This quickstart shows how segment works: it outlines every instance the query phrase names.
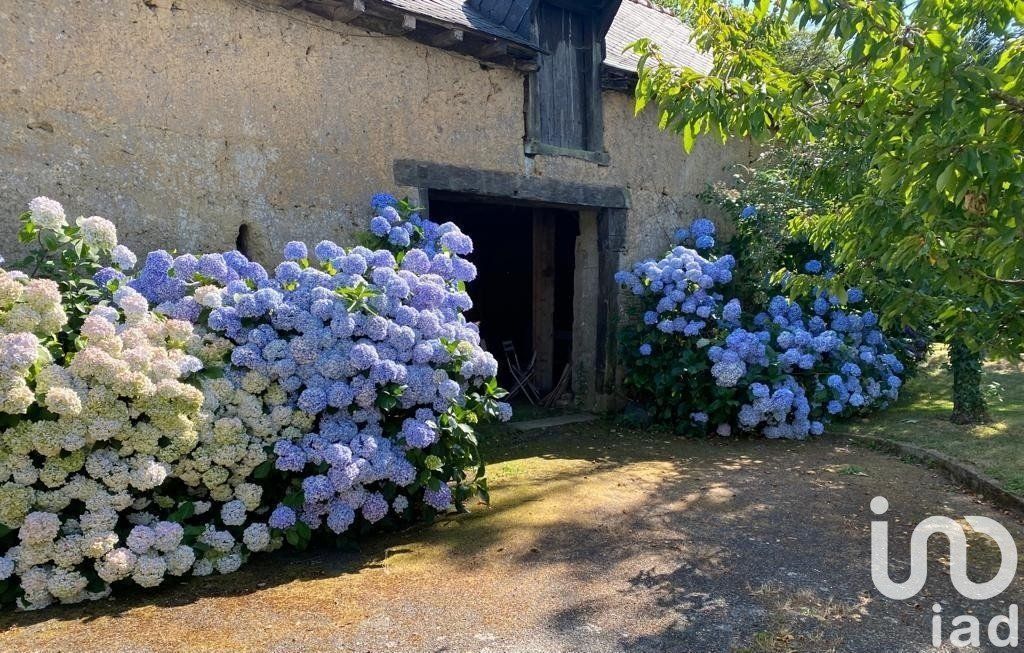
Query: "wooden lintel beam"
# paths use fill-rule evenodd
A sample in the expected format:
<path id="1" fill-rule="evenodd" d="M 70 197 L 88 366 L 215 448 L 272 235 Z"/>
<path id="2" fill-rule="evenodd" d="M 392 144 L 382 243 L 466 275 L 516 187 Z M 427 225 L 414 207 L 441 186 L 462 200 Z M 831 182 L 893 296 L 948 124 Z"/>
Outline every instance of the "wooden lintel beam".
<path id="1" fill-rule="evenodd" d="M 429 44 L 435 47 L 442 48 L 446 48 L 451 47 L 464 41 L 464 31 L 460 29 L 446 29 L 429 39 Z"/>
<path id="2" fill-rule="evenodd" d="M 303 5 L 314 13 L 333 21 L 348 23 L 364 15 L 366 9 L 364 0 L 345 0 L 341 2 L 324 2 L 316 0 L 307 0 Z"/>

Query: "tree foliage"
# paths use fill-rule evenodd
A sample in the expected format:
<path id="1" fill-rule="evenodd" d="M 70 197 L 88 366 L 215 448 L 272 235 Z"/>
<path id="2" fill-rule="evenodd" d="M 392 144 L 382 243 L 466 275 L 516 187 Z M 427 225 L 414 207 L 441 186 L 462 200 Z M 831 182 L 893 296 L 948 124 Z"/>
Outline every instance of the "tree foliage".
<path id="1" fill-rule="evenodd" d="M 790 227 L 820 249 L 828 248 L 840 272 L 833 280 L 834 288 L 862 286 L 871 294 L 890 323 L 934 319 L 940 336 L 960 339 L 968 348 L 1018 352 L 1024 349 L 1024 88 L 1024 3 L 1019 0 L 749 0 L 742 6 L 708 0 L 682 0 L 680 17 L 692 26 L 697 47 L 713 52 L 714 68 L 708 75 L 667 63 L 651 40 L 640 40 L 631 47 L 641 55 L 636 111 L 654 102 L 660 108 L 661 126 L 679 134 L 687 151 L 702 134 L 724 139 L 739 137 L 790 145 L 818 143 L 843 156 L 825 158 L 804 183 L 812 196 L 837 198 L 821 210 L 794 217 Z M 798 30 L 810 30 L 811 43 L 823 56 L 802 55 L 797 63 L 787 45 Z M 793 292 L 801 293 L 822 280 L 792 275 Z"/>

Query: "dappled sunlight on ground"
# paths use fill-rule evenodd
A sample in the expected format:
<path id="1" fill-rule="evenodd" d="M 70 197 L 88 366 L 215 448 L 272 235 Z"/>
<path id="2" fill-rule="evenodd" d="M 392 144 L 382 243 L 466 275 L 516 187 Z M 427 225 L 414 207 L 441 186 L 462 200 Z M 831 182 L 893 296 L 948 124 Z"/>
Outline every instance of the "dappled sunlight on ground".
<path id="1" fill-rule="evenodd" d="M 952 409 L 951 392 L 951 378 L 944 348 L 936 347 L 916 377 L 909 381 L 896 405 L 888 411 L 863 419 L 835 425 L 832 430 L 838 433 L 862 434 L 893 439 L 936 450 L 976 466 L 1014 492 L 1024 493 L 1024 363 L 1017 361 L 988 361 L 985 366 L 984 384 L 991 386 L 990 410 L 993 421 L 987 424 L 972 426 L 955 425 L 948 420 Z"/>
<path id="2" fill-rule="evenodd" d="M 492 506 L 474 505 L 470 514 L 449 517 L 429 526 L 368 540 L 360 552 L 324 550 L 261 557 L 234 575 L 175 583 L 155 593 L 120 595 L 116 600 L 40 613 L 3 616 L 0 650 L 149 651 L 434 651 L 547 652 L 570 651 L 786 651 L 926 651 L 928 613 L 913 604 L 879 598 L 869 581 L 869 499 L 879 493 L 889 497 L 894 531 L 894 575 L 904 574 L 909 527 L 928 514 L 984 514 L 996 517 L 1020 535 L 1020 525 L 955 490 L 933 472 L 829 439 L 808 443 L 725 440 L 692 441 L 654 433 L 630 432 L 603 422 L 566 427 L 528 441 L 491 442 Z M 972 536 L 972 577 L 985 577 L 995 560 L 992 547 Z M 951 611 L 960 609 L 943 574 L 935 573 L 922 603 L 941 597 Z M 936 548 L 932 566 L 941 571 L 946 554 Z M 985 603 L 970 606 L 978 613 L 988 609 Z"/>

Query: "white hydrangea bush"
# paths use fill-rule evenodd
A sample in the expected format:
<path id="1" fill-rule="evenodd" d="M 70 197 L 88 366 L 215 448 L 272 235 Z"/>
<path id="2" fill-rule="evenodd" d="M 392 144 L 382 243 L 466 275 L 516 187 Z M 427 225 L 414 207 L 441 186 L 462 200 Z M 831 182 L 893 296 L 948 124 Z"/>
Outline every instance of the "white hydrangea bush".
<path id="1" fill-rule="evenodd" d="M 191 323 L 157 314 L 142 295 L 126 285 L 112 294 L 108 303 L 96 303 L 85 314 L 78 305 L 65 309 L 70 294 L 60 288 L 91 287 L 84 273 L 94 273 L 107 256 L 124 271 L 135 263 L 135 256 L 117 243 L 115 225 L 97 216 L 77 220 L 77 229 L 68 226 L 61 205 L 51 200 L 37 197 L 23 223 L 45 246 L 22 262 L 26 268 L 50 270 L 60 280 L 33 278 L 24 272 L 0 269 L 0 553 L 0 601 L 31 609 L 107 596 L 112 582 L 127 581 L 151 588 L 167 577 L 202 572 L 210 562 L 226 573 L 237 568 L 243 557 L 242 544 L 223 531 L 219 542 L 230 538 L 231 546 L 197 560 L 205 536 L 188 537 L 183 524 L 160 517 L 203 514 L 203 498 L 227 502 L 238 495 L 249 509 L 258 509 L 261 488 L 243 480 L 268 457 L 264 447 L 274 426 L 295 428 L 309 425 L 291 410 L 271 423 L 253 416 L 252 395 L 220 379 L 196 377 L 201 370 L 215 369 L 228 354 L 229 340 L 197 334 Z M 79 265 L 61 269 L 45 263 L 65 250 L 76 251 Z M 247 539 L 258 551 L 273 548 L 269 537 L 261 538 L 256 527 Z M 82 313 L 79 326 L 70 334 L 62 332 L 74 311 Z M 231 419 L 239 422 L 238 428 L 224 428 Z M 104 295 L 98 287 L 92 300 Z"/>
<path id="2" fill-rule="evenodd" d="M 41 608 L 54 601 L 73 602 L 106 594 L 108 583 L 131 576 L 141 585 L 159 584 L 155 569 L 179 575 L 190 571 L 180 526 L 165 522 L 154 524 L 164 535 L 148 547 L 121 537 L 116 530 L 140 518 L 156 490 L 196 447 L 204 421 L 202 391 L 181 380 L 199 369 L 200 361 L 185 350 L 193 336 L 190 323 L 164 319 L 151 312 L 145 299 L 131 288 L 118 292 L 114 305 L 93 307 L 81 328 L 81 347 L 66 364 L 56 360 L 44 344 L 62 324 L 60 297 L 57 293 L 28 294 L 34 286 L 54 290 L 52 282 L 28 279 L 2 269 L 0 285 L 22 285 L 23 299 L 0 308 L 0 320 L 5 332 L 28 297 L 33 311 L 51 316 L 48 326 L 29 331 L 6 331 L 0 345 L 1 373 L 6 391 L 2 409 L 5 426 L 0 433 L 0 526 L 17 535 L 17 544 L 6 551 L 0 564 L 0 577 L 20 576 L 20 607 Z"/>
<path id="3" fill-rule="evenodd" d="M 462 285 L 476 270 L 458 255 L 472 250 L 472 243 L 452 225 L 433 225 L 390 196 L 380 195 L 373 207 L 387 216 L 389 233 L 381 236 L 379 215 L 370 229 L 388 248 L 344 250 L 325 240 L 317 249 L 331 252 L 314 268 L 295 242 L 273 276 L 236 252 L 198 256 L 151 252 L 137 274 L 135 254 L 117 242 L 115 225 L 97 215 L 69 222 L 59 202 L 37 197 L 22 216 L 21 242 L 40 245 L 13 270 L 0 270 L 0 604 L 29 609 L 106 597 L 118 583 L 154 588 L 170 577 L 233 573 L 255 552 L 308 544 L 315 534 L 343 537 L 443 512 L 475 495 L 486 500 L 486 480 L 471 425 L 490 418 L 507 419 L 511 412 L 493 378 L 496 364 L 462 314 L 470 304 Z"/>

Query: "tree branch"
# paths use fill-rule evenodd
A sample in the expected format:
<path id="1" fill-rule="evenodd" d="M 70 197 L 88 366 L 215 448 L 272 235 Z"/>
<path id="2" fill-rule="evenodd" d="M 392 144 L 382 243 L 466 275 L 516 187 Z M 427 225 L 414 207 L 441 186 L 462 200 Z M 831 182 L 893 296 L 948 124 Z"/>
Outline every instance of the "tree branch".
<path id="1" fill-rule="evenodd" d="M 990 93 L 990 97 L 1002 101 L 1012 111 L 1021 115 L 1024 115 L 1024 99 L 1018 98 L 1000 90 L 992 90 Z"/>
<path id="2" fill-rule="evenodd" d="M 996 282 L 1002 284 L 1017 286 L 1024 286 L 1024 279 L 1000 279 L 989 275 L 982 272 L 978 272 L 982 277 L 990 281 Z"/>

